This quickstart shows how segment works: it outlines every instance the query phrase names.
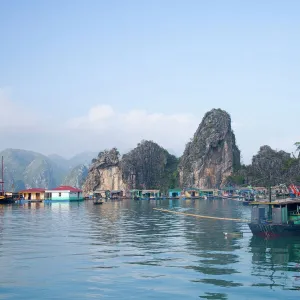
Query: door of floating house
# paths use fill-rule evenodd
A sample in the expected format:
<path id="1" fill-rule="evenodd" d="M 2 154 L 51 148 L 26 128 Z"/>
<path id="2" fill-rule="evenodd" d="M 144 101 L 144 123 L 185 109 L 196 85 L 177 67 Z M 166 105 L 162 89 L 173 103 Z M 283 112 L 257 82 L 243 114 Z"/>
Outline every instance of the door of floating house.
<path id="1" fill-rule="evenodd" d="M 142 198 L 145 199 L 150 199 L 151 195 L 151 192 L 147 190 L 142 190 Z"/>
<path id="2" fill-rule="evenodd" d="M 130 193 L 131 199 L 137 199 L 141 198 L 142 194 L 142 190 L 132 189 L 134 190 L 130 190 Z"/>
<path id="3" fill-rule="evenodd" d="M 181 193 L 181 189 L 170 189 L 169 192 L 169 197 L 172 198 L 176 198 L 180 197 Z"/>

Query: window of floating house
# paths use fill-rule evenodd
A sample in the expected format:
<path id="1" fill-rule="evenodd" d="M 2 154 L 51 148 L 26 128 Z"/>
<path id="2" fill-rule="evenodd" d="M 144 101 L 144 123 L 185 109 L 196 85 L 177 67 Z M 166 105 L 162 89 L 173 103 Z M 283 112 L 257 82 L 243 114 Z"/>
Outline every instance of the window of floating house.
<path id="1" fill-rule="evenodd" d="M 61 197 L 61 193 L 59 193 L 59 197 Z"/>

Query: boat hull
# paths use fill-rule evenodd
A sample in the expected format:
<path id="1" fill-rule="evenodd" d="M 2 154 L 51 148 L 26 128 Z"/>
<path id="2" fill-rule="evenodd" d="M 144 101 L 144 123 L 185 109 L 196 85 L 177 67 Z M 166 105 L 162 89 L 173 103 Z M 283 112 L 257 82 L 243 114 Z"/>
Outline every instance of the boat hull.
<path id="1" fill-rule="evenodd" d="M 11 197 L 6 197 L 8 198 L 4 198 L 0 199 L 0 204 L 10 204 L 15 203 L 16 200 Z"/>
<path id="2" fill-rule="evenodd" d="M 245 201 L 241 201 L 243 205 L 248 206 L 249 204 L 250 202 L 251 204 L 251 201 L 247 201 L 243 200 Z"/>
<path id="3" fill-rule="evenodd" d="M 299 225 L 291 224 L 259 224 L 249 223 L 248 225 L 253 235 L 257 236 L 266 237 L 273 237 L 292 236 L 300 236 L 300 223 Z"/>

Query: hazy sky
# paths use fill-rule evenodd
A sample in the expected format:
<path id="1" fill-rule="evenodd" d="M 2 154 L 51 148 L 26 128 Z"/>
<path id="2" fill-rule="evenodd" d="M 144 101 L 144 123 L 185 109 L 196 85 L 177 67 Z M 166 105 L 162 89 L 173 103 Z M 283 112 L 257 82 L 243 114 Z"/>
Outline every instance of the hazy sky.
<path id="1" fill-rule="evenodd" d="M 82 1 L 68 0 L 0 0 L 0 124 L 1 148 L 14 147 L 38 151 L 46 154 L 55 153 L 70 156 L 84 150 L 100 150 L 114 146 L 118 147 L 122 152 L 134 147 L 141 139 L 151 139 L 180 155 L 186 143 L 194 133 L 205 112 L 213 108 L 222 108 L 230 113 L 238 145 L 241 149 L 244 162 L 249 162 L 261 145 L 267 144 L 277 149 L 294 151 L 294 142 L 299 141 L 300 87 L 300 1 L 253 0 L 249 1 L 153 0 L 144 1 L 108 0 Z"/>

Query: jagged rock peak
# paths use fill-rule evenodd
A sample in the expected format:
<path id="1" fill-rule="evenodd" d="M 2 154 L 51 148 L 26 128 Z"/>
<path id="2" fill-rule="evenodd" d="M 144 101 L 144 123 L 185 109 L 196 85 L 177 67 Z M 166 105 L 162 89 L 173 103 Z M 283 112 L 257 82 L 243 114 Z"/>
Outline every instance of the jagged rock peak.
<path id="1" fill-rule="evenodd" d="M 179 166 L 179 171 L 180 183 L 182 187 L 215 188 L 223 185 L 227 177 L 232 174 L 233 171 L 240 166 L 240 152 L 235 141 L 235 136 L 231 128 L 231 117 L 226 111 L 219 109 L 213 109 L 206 113 L 201 122 L 191 141 L 187 144 Z"/>
<path id="2" fill-rule="evenodd" d="M 99 190 L 118 190 L 120 189 L 125 190 L 126 186 L 124 184 L 122 180 L 122 175 L 120 165 L 120 154 L 116 147 L 110 150 L 106 150 L 99 152 L 98 157 L 93 159 L 90 167 L 88 173 L 87 177 L 82 189 L 85 194 L 91 193 L 92 191 Z"/>
<path id="3" fill-rule="evenodd" d="M 113 148 L 110 150 L 106 150 L 99 152 L 98 157 L 92 160 L 92 164 L 90 167 L 90 169 L 99 168 L 104 168 L 118 165 L 120 161 L 120 154 L 117 148 Z"/>

